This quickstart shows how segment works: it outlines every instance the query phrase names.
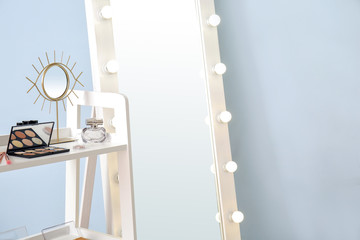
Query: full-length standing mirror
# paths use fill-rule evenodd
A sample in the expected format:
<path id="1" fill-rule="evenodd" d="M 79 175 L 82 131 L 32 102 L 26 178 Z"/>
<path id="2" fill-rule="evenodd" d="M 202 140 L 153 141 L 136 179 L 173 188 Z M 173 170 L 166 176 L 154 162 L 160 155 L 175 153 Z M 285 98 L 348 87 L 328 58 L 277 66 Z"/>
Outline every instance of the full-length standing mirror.
<path id="1" fill-rule="evenodd" d="M 112 6 L 111 17 L 99 14 L 91 21 L 94 25 L 108 24 L 112 20 L 114 33 L 114 46 L 116 50 L 116 58 L 107 60 L 116 60 L 119 68 L 114 68 L 108 76 L 117 76 L 119 87 L 113 91 L 124 93 L 129 98 L 136 223 L 137 239 L 198 239 L 219 240 L 226 236 L 223 224 L 230 221 L 223 216 L 230 217 L 235 208 L 222 210 L 220 206 L 225 206 L 227 202 L 218 203 L 221 182 L 216 176 L 223 174 L 222 164 L 214 164 L 214 155 L 218 157 L 219 149 L 214 150 L 214 131 L 218 112 L 214 113 L 209 100 L 209 78 L 217 77 L 216 82 L 220 76 L 212 72 L 211 66 L 219 62 L 208 63 L 209 59 L 205 52 L 209 45 L 205 46 L 204 32 L 209 30 L 212 35 L 217 29 L 213 27 L 204 31 L 205 19 L 214 14 L 211 1 L 202 1 L 188 0 L 176 1 L 156 0 L 152 1 L 140 0 L 118 1 L 97 1 L 97 5 Z M 83 39 L 92 34 L 89 22 L 91 15 L 87 14 L 88 22 L 88 34 L 86 30 L 85 5 L 77 0 L 75 5 L 70 1 L 63 1 L 64 5 L 70 7 L 67 11 L 82 12 L 78 16 L 74 14 L 70 20 L 65 16 L 55 23 L 64 26 L 76 23 L 82 31 L 73 31 L 71 36 L 75 39 Z M 90 228 L 100 231 L 106 232 L 100 180 L 100 171 L 97 172 Z M 29 233 L 34 233 L 44 228 L 60 222 L 63 216 L 57 212 L 37 224 L 32 223 Z M 44 208 L 61 204 L 65 200 L 61 196 L 63 189 L 62 181 L 54 181 L 53 185 L 47 188 L 49 193 L 55 189 L 61 189 L 58 201 L 54 198 L 50 202 L 40 201 Z M 90 88 L 94 82 L 94 90 L 100 80 L 90 71 L 88 61 L 81 82 Z M 0 223 L 11 222 L 6 227 L 15 227 L 16 220 L 11 210 L 0 207 L 0 212 L 5 212 L 8 219 L 3 219 L 0 214 Z M 29 26 L 43 21 L 40 14 L 33 14 L 33 18 L 22 19 Z M 43 4 L 42 10 L 50 16 L 56 12 L 55 7 L 47 10 L 45 2 L 37 0 L 35 7 Z M 34 213 L 27 210 L 32 205 L 22 204 L 23 214 L 29 215 L 23 219 L 30 219 Z M 81 56 L 89 61 L 94 46 L 90 45 L 90 50 Z M 53 26 L 47 30 L 47 35 L 57 34 L 57 27 Z M 23 42 L 24 36 L 14 31 L 13 38 Z M 19 0 L 14 4 L 27 6 L 27 11 L 37 11 Z M 61 42 L 57 42 L 55 47 L 70 53 Z M 33 59 L 33 55 L 38 53 L 30 53 L 29 49 L 24 48 L 20 53 L 32 55 L 28 59 Z M 15 5 L 1 3 L 4 8 L 15 9 Z M 49 172 L 60 170 L 64 173 L 64 166 L 60 165 Z M 213 163 L 215 167 L 215 175 L 210 170 Z M 43 29 L 39 28 L 38 35 L 44 34 Z M 76 46 L 87 45 L 84 41 Z M 49 41 L 46 51 L 52 45 Z M 218 218 L 220 225 L 215 216 L 221 212 Z M 107 42 L 98 42 L 97 44 L 107 44 Z M 41 117 L 50 118 L 42 113 Z M 95 66 L 102 70 L 104 66 Z M 234 191 L 231 187 L 225 191 Z M 11 199 L 15 195 L 10 195 L 7 199 Z M 237 234 L 234 239 L 241 238 Z M 41 115 L 33 114 L 34 118 Z M 41 208 L 40 213 L 45 214 Z"/>

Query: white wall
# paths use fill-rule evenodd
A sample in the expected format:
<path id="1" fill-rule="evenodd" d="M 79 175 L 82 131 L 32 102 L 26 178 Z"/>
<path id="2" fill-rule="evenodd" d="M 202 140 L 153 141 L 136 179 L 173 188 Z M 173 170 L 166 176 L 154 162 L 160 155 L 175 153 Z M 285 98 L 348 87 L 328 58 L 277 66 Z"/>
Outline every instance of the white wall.
<path id="1" fill-rule="evenodd" d="M 221 16 L 222 22 L 219 28 L 222 60 L 228 67 L 228 71 L 224 76 L 228 109 L 232 112 L 234 117 L 230 125 L 233 158 L 239 164 L 239 169 L 235 176 L 239 209 L 245 213 L 245 221 L 241 224 L 242 240 L 278 239 L 298 239 L 341 239 L 354 240 L 360 238 L 360 149 L 360 80 L 360 2 L 353 0 L 308 0 L 296 1 L 274 0 L 216 0 L 217 13 Z"/>

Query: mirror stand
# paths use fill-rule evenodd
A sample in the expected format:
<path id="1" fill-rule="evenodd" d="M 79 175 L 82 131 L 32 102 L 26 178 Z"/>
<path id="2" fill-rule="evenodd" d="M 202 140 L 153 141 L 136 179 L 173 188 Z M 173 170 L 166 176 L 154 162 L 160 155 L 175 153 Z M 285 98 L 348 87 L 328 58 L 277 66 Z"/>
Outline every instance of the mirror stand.
<path id="1" fill-rule="evenodd" d="M 44 98 L 41 110 L 43 110 L 45 102 L 48 101 L 49 103 L 49 113 L 51 113 L 51 106 L 52 102 L 56 102 L 56 141 L 55 139 L 51 141 L 52 144 L 57 143 L 62 143 L 76 140 L 73 138 L 60 139 L 59 128 L 59 118 L 58 114 L 59 110 L 58 102 L 62 101 L 64 108 L 64 112 L 66 109 L 64 100 L 68 99 L 71 104 L 70 94 L 74 94 L 78 99 L 78 96 L 74 92 L 74 88 L 78 82 L 83 88 L 85 86 L 78 80 L 82 74 L 82 71 L 76 78 L 73 72 L 76 62 L 72 66 L 68 65 L 71 57 L 69 55 L 67 62 L 63 64 L 63 59 L 64 53 L 62 53 L 59 63 L 56 59 L 56 54 L 54 50 L 54 61 L 51 63 L 47 52 L 45 52 L 46 58 L 48 64 L 44 66 L 43 62 L 42 62 L 40 57 L 38 57 L 39 62 L 41 66 L 40 72 L 34 65 L 32 65 L 38 75 L 35 81 L 33 81 L 27 77 L 26 78 L 32 85 L 27 92 L 28 93 L 35 87 L 39 94 L 34 103 L 36 103 L 40 96 Z M 70 80 L 70 74 L 73 78 L 73 84 L 71 87 Z"/>

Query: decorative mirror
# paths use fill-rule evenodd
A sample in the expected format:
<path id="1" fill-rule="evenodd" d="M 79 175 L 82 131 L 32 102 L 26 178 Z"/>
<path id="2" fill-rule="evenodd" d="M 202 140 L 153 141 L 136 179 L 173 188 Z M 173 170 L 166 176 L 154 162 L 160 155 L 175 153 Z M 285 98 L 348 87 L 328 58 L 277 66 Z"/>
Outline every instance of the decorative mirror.
<path id="1" fill-rule="evenodd" d="M 77 76 L 74 75 L 73 70 L 76 65 L 76 61 L 72 66 L 69 65 L 71 56 L 68 57 L 66 63 L 63 63 L 64 54 L 62 51 L 61 57 L 59 63 L 56 59 L 56 54 L 54 50 L 53 62 L 50 62 L 49 57 L 47 52 L 45 52 L 47 63 L 47 65 L 44 65 L 39 56 L 38 59 L 41 67 L 40 71 L 33 65 L 32 65 L 36 72 L 37 76 L 35 80 L 31 80 L 28 76 L 26 78 L 32 85 L 27 92 L 28 93 L 35 87 L 39 94 L 34 102 L 34 105 L 40 97 L 40 95 L 43 99 L 41 110 L 43 110 L 46 101 L 50 102 L 49 103 L 49 113 L 51 113 L 51 106 L 52 102 L 56 102 L 56 120 L 57 130 L 56 134 L 57 138 L 57 143 L 68 141 L 68 139 L 64 140 L 60 140 L 59 127 L 59 118 L 58 114 L 59 110 L 58 103 L 60 100 L 63 103 L 64 111 L 66 111 L 66 108 L 64 100 L 68 99 L 71 104 L 70 94 L 73 93 L 75 97 L 78 97 L 73 90 L 78 82 L 83 88 L 84 86 L 79 80 L 79 79 L 83 72 L 82 72 Z M 68 76 L 72 77 L 73 81 L 70 80 L 72 79 Z"/>

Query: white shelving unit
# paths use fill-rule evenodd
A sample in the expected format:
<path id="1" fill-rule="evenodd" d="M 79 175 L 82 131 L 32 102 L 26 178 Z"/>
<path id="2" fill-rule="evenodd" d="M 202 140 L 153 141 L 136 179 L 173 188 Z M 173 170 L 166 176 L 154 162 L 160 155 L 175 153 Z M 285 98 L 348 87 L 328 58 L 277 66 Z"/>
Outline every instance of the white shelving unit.
<path id="1" fill-rule="evenodd" d="M 73 101 L 73 106 L 68 102 L 67 115 L 67 123 L 69 128 L 60 131 L 60 137 L 69 137 L 74 136 L 74 133 L 79 132 L 80 122 L 80 110 L 82 105 L 104 108 L 112 108 L 114 111 L 114 127 L 119 134 L 111 134 L 110 140 L 102 143 L 92 144 L 85 144 L 85 149 L 78 149 L 73 147 L 79 142 L 70 142 L 55 145 L 61 147 L 70 149 L 70 152 L 29 159 L 12 156 L 9 157 L 13 164 L 7 165 L 5 160 L 0 165 L 0 173 L 10 171 L 61 162 L 66 162 L 66 173 L 65 180 L 66 184 L 65 201 L 65 217 L 64 222 L 68 222 L 73 221 L 83 237 L 94 240 L 111 240 L 115 239 L 136 240 L 133 185 L 132 174 L 131 153 L 128 114 L 128 104 L 126 96 L 116 93 L 89 92 L 83 91 L 74 91 L 79 98 Z M 99 155 L 112 154 L 112 158 L 104 160 L 111 161 L 116 160 L 117 169 L 110 168 L 116 173 L 117 179 L 113 173 L 105 172 L 102 171 L 102 180 L 110 180 L 103 184 L 103 191 L 106 222 L 117 234 L 109 235 L 88 230 L 91 209 L 96 163 Z M 80 158 L 86 158 L 83 188 L 81 199 L 81 206 L 79 206 L 80 194 L 79 190 L 80 162 Z M 6 151 L 9 135 L 0 136 L 0 151 Z M 43 240 L 43 235 L 40 233 L 23 239 L 30 240 Z"/>
<path id="2" fill-rule="evenodd" d="M 2 161 L 0 165 L 0 172 L 4 172 L 33 167 L 60 162 L 97 155 L 113 152 L 119 152 L 123 151 L 127 149 L 127 144 L 123 142 L 118 138 L 116 136 L 112 136 L 111 142 L 108 142 L 100 144 L 96 144 L 86 145 L 86 149 L 73 149 L 73 146 L 79 143 L 73 142 L 60 144 L 56 144 L 57 148 L 58 147 L 70 148 L 70 152 L 59 154 L 49 155 L 41 157 L 35 158 L 22 158 L 14 156 L 8 156 L 12 162 L 12 164 L 6 166 L 6 161 Z M 3 142 L 2 146 L 0 146 L 0 151 L 2 152 L 6 151 L 6 143 Z M 1 138 L 8 139 L 8 135 L 4 135 L 6 136 L 1 136 Z"/>

